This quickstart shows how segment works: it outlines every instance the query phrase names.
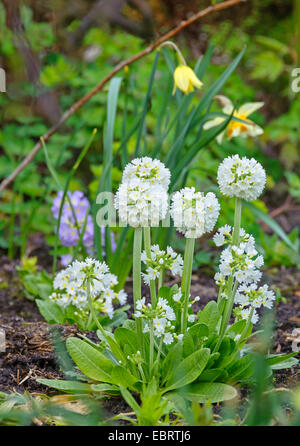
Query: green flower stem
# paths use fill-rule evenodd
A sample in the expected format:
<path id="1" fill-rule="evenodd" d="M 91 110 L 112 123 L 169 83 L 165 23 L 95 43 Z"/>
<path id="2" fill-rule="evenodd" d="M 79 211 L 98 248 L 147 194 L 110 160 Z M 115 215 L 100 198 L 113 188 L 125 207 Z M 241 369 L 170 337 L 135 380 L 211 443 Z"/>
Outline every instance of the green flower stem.
<path id="1" fill-rule="evenodd" d="M 144 233 L 144 244 L 147 257 L 147 258 L 151 259 L 151 232 L 150 227 L 144 227 L 143 231 Z M 155 307 L 157 302 L 156 295 L 156 291 L 155 280 L 151 280 L 150 283 L 150 290 L 152 306 Z"/>
<path id="2" fill-rule="evenodd" d="M 93 305 L 90 293 L 90 280 L 92 280 L 88 277 L 86 281 L 87 287 L 87 296 L 90 313 L 96 324 L 108 345 L 112 348 L 115 346 L 115 342 L 107 335 L 104 329 L 98 319 L 94 308 Z M 126 361 L 122 351 L 119 348 L 118 354 L 119 352 L 119 358 L 124 364 Z"/>
<path id="3" fill-rule="evenodd" d="M 214 351 L 217 351 L 222 341 L 226 331 L 231 314 L 234 302 L 234 298 L 236 293 L 237 283 L 234 279 L 233 275 L 231 275 L 228 280 L 226 287 L 226 291 L 227 293 L 228 299 L 224 308 L 220 330 L 219 340 L 215 347 Z M 235 206 L 234 224 L 233 235 L 233 245 L 238 245 L 240 240 L 241 216 L 242 206 L 242 202 L 241 198 L 236 197 Z"/>
<path id="4" fill-rule="evenodd" d="M 159 49 L 163 47 L 164 46 L 168 46 L 172 47 L 176 51 L 178 59 L 180 64 L 185 65 L 187 65 L 185 60 L 180 50 L 176 44 L 174 42 L 170 41 L 167 41 L 165 42 L 159 46 Z"/>
<path id="5" fill-rule="evenodd" d="M 193 259 L 195 240 L 194 238 L 186 238 L 183 270 L 182 281 L 181 289 L 184 301 L 184 305 L 181 320 L 181 333 L 185 333 L 187 326 L 188 309 L 190 290 L 191 279 Z"/>
<path id="6" fill-rule="evenodd" d="M 135 228 L 134 231 L 133 254 L 133 292 L 134 306 L 134 310 L 136 310 L 137 301 L 141 299 L 141 259 L 142 237 L 142 228 Z M 136 318 L 136 323 L 138 342 L 140 343 L 141 351 L 142 353 L 143 351 L 142 322 L 141 318 Z"/>
<path id="7" fill-rule="evenodd" d="M 221 286 L 220 285 L 218 294 L 217 303 L 219 304 L 221 300 L 221 296 L 224 290 L 224 288 L 225 287 Z"/>
<path id="8" fill-rule="evenodd" d="M 237 197 L 236 196 L 235 203 L 235 211 L 234 220 L 233 239 L 233 243 L 234 245 L 238 245 L 240 240 L 241 217 L 242 205 L 242 199 Z"/>
<path id="9" fill-rule="evenodd" d="M 86 331 L 87 329 L 88 331 L 93 318 L 92 312 L 90 310 L 89 314 L 85 327 Z"/>
<path id="10" fill-rule="evenodd" d="M 138 368 L 140 372 L 143 382 L 146 382 L 146 378 L 141 364 L 138 364 Z"/>
<path id="11" fill-rule="evenodd" d="M 162 268 L 160 272 L 160 274 L 158 280 L 158 290 L 163 286 L 164 274 L 164 268 Z"/>
<path id="12" fill-rule="evenodd" d="M 95 312 L 95 310 L 93 306 L 91 297 L 90 292 L 90 278 L 87 278 L 87 296 L 90 312 L 98 328 L 105 338 L 106 340 L 107 338 L 105 331 L 99 321 Z"/>
<path id="13" fill-rule="evenodd" d="M 150 339 L 150 357 L 149 359 L 150 363 L 149 370 L 150 377 L 151 379 L 153 365 L 154 349 L 154 335 L 153 320 L 151 320 L 150 325 L 150 333 L 149 331 Z"/>
<path id="14" fill-rule="evenodd" d="M 157 351 L 158 349 L 156 360 L 155 358 L 154 367 L 154 373 L 156 373 L 158 369 L 159 365 L 159 364 L 161 353 L 164 357 L 165 356 L 162 351 L 163 340 L 163 336 L 162 335 L 160 341 L 159 345 L 160 346 L 156 345 Z"/>

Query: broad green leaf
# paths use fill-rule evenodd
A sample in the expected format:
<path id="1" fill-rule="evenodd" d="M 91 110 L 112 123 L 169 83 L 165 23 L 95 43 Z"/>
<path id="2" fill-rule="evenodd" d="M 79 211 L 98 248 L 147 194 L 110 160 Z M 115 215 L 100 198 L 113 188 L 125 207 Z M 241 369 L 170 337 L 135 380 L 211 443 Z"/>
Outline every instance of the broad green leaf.
<path id="1" fill-rule="evenodd" d="M 227 334 L 231 334 L 235 336 L 242 333 L 246 325 L 246 320 L 241 320 L 236 322 L 230 326 L 229 327 L 227 331 Z"/>
<path id="2" fill-rule="evenodd" d="M 297 355 L 297 352 L 291 352 L 293 353 L 285 354 L 271 354 L 267 356 L 267 362 L 269 366 L 275 365 L 285 361 Z"/>
<path id="3" fill-rule="evenodd" d="M 187 332 L 183 337 L 183 356 L 186 357 L 192 354 L 196 349 L 193 341 L 193 337 Z"/>
<path id="4" fill-rule="evenodd" d="M 39 299 L 37 299 L 36 302 L 40 312 L 45 319 L 48 323 L 61 324 L 64 322 L 64 315 L 61 309 L 58 305 L 53 302 Z"/>
<path id="5" fill-rule="evenodd" d="M 92 391 L 96 393 L 101 393 L 110 395 L 115 396 L 120 394 L 120 391 L 118 387 L 114 385 L 111 385 L 107 383 L 102 383 L 104 384 L 91 384 L 90 386 Z"/>
<path id="6" fill-rule="evenodd" d="M 236 382 L 240 380 L 244 380 L 252 376 L 254 371 L 254 363 L 253 356 L 248 354 L 239 359 L 226 369 L 230 382 Z"/>
<path id="7" fill-rule="evenodd" d="M 207 383 L 199 383 L 193 384 L 188 387 L 186 391 L 184 389 L 181 393 L 181 396 L 185 397 L 185 398 L 199 403 L 203 403 L 208 402 L 215 403 L 232 399 L 237 396 L 237 392 L 235 388 L 226 384 L 222 383 Z"/>
<path id="8" fill-rule="evenodd" d="M 167 382 L 169 378 L 173 372 L 178 366 L 182 359 L 183 351 L 183 347 L 181 343 L 177 343 L 172 346 L 163 362 L 163 369 L 162 367 L 163 373 L 162 371 L 163 382 Z"/>
<path id="9" fill-rule="evenodd" d="M 219 311 L 217 303 L 215 301 L 211 301 L 206 305 L 204 309 L 198 312 L 198 322 L 206 324 L 208 328 L 210 333 L 212 333 L 216 328 L 218 322 L 219 316 Z"/>
<path id="10" fill-rule="evenodd" d="M 233 339 L 227 336 L 225 337 L 224 337 L 218 350 L 221 356 L 222 357 L 231 355 L 235 347 L 235 343 Z"/>
<path id="11" fill-rule="evenodd" d="M 297 365 L 298 365 L 299 361 L 295 358 L 290 358 L 286 360 L 276 364 L 270 366 L 272 370 L 279 370 L 293 367 Z"/>
<path id="12" fill-rule="evenodd" d="M 111 373 L 113 366 L 112 362 L 107 359 L 103 354 L 85 342 L 77 338 L 68 338 L 66 342 L 67 349 L 70 355 L 76 364 L 83 373 L 90 378 L 99 381 L 108 382 L 112 384 Z"/>
<path id="13" fill-rule="evenodd" d="M 124 387 L 132 387 L 138 380 L 138 378 L 134 377 L 128 370 L 121 366 L 116 366 L 112 369 L 111 378 L 112 376 L 112 381 L 114 384 L 121 385 Z"/>
<path id="14" fill-rule="evenodd" d="M 116 342 L 119 344 L 121 348 L 125 346 L 129 348 L 132 353 L 135 353 L 138 349 L 138 345 L 136 332 L 133 331 L 123 327 L 120 327 L 115 330 L 114 335 Z"/>
<path id="15" fill-rule="evenodd" d="M 196 336 L 197 338 L 206 337 L 209 335 L 209 329 L 207 325 L 205 323 L 201 322 L 201 323 L 194 324 L 194 325 L 190 327 L 188 333 L 192 336 Z"/>
<path id="16" fill-rule="evenodd" d="M 167 388 L 166 391 L 172 390 L 178 388 L 183 387 L 197 379 L 204 369 L 208 361 L 210 354 L 210 349 L 202 349 L 197 351 L 190 355 L 181 362 L 179 364 L 174 370 L 166 384 Z"/>
<path id="17" fill-rule="evenodd" d="M 211 354 L 208 362 L 206 368 L 209 369 L 220 357 L 220 353 L 218 352 L 216 352 Z"/>
<path id="18" fill-rule="evenodd" d="M 211 382 L 215 381 L 222 382 L 226 381 L 226 380 L 228 376 L 227 372 L 223 369 L 216 368 L 212 369 L 204 370 L 198 379 L 201 382 Z"/>
<path id="19" fill-rule="evenodd" d="M 37 378 L 36 381 L 42 384 L 52 388 L 66 392 L 75 393 L 90 393 L 91 391 L 91 387 L 89 384 L 81 382 L 76 381 L 60 380 L 51 379 Z"/>

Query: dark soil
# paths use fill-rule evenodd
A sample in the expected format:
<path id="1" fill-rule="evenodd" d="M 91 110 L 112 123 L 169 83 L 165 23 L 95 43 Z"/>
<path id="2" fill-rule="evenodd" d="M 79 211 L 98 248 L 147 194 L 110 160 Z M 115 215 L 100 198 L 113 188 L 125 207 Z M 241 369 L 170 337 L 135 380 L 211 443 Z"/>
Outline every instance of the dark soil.
<path id="1" fill-rule="evenodd" d="M 36 378 L 41 377 L 50 379 L 63 378 L 63 374 L 57 362 L 52 344 L 51 327 L 42 318 L 35 303 L 24 298 L 21 291 L 20 284 L 15 268 L 16 264 L 3 256 L 0 260 L 1 273 L 0 280 L 0 327 L 5 331 L 6 341 L 6 350 L 0 354 L 0 391 L 10 392 L 9 391 L 41 393 L 49 394 L 53 391 L 37 382 Z M 291 346 L 295 329 L 299 329 L 300 335 L 300 270 L 282 268 L 264 273 L 265 280 L 274 288 L 279 288 L 285 300 L 278 303 L 275 310 L 275 332 L 273 342 L 273 352 L 292 352 Z M 191 292 L 193 297 L 199 295 L 201 298 L 199 303 L 200 307 L 216 297 L 216 289 L 212 272 L 210 277 L 200 270 L 192 276 Z M 288 387 L 296 384 L 299 379 L 298 367 L 275 372 L 275 386 Z M 128 408 L 122 400 L 116 399 L 104 401 L 104 406 L 110 417 L 123 411 L 128 413 Z M 74 325 L 59 326 L 62 339 L 80 334 L 78 328 Z M 84 333 L 95 341 L 95 333 Z M 129 281 L 127 290 L 131 298 L 131 285 Z"/>

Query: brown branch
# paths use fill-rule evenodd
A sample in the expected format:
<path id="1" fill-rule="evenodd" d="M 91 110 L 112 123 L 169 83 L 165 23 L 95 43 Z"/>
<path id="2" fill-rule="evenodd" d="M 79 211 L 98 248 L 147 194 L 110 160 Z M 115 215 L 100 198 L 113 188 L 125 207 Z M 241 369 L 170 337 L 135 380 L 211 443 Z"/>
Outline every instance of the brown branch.
<path id="1" fill-rule="evenodd" d="M 128 66 L 152 52 L 164 42 L 171 39 L 183 30 L 200 19 L 214 12 L 219 11 L 246 1 L 248 0 L 228 0 L 213 6 L 211 6 L 183 21 L 175 28 L 164 35 L 140 52 L 133 56 L 119 63 L 101 82 L 66 111 L 55 125 L 42 137 L 46 143 L 54 133 L 67 121 L 69 117 L 93 97 L 97 93 L 102 89 L 104 85 L 126 66 Z M 41 140 L 34 146 L 31 152 L 27 155 L 19 165 L 0 185 L 0 193 L 11 183 L 15 180 L 15 179 L 26 167 L 34 158 L 36 154 L 40 151 L 42 145 Z"/>

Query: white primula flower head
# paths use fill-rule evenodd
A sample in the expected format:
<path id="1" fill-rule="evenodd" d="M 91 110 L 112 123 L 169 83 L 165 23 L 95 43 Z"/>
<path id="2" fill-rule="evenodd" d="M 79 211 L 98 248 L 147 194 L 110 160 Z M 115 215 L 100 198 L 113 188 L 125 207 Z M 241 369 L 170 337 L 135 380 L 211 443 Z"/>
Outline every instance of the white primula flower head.
<path id="1" fill-rule="evenodd" d="M 234 155 L 223 160 L 218 169 L 218 181 L 221 193 L 226 196 L 242 198 L 248 201 L 256 200 L 261 194 L 265 186 L 266 180 L 266 173 L 262 166 L 253 158 L 249 159 L 245 157 L 241 158 L 237 155 Z"/>
<path id="2" fill-rule="evenodd" d="M 233 229 L 230 225 L 226 225 L 218 229 L 213 238 L 215 245 L 219 247 L 228 244 L 233 244 Z M 253 236 L 247 233 L 246 232 L 242 227 L 240 230 L 240 243 L 244 245 L 243 246 L 247 247 L 248 253 L 253 247 L 255 250 L 255 241 Z"/>
<path id="3" fill-rule="evenodd" d="M 138 227 L 159 226 L 159 222 L 165 218 L 168 210 L 168 195 L 165 189 L 160 185 L 156 185 L 152 186 L 146 183 L 144 184 L 137 179 L 130 181 L 130 184 L 124 183 L 121 184 L 115 196 L 115 207 L 118 211 L 120 220 L 123 224 L 127 224 L 132 227 Z"/>
<path id="4" fill-rule="evenodd" d="M 141 318 L 145 320 L 144 328 L 144 332 L 149 332 L 152 328 L 155 337 L 161 338 L 162 336 L 162 341 L 166 344 L 171 344 L 174 340 L 173 332 L 175 327 L 172 325 L 172 321 L 176 321 L 176 316 L 174 310 L 168 303 L 166 299 L 159 297 L 157 304 L 154 308 L 151 303 L 147 304 L 145 302 L 145 297 L 144 297 L 136 302 L 136 311 L 134 314 L 135 318 Z"/>
<path id="5" fill-rule="evenodd" d="M 185 188 L 175 193 L 172 198 L 171 211 L 171 215 L 174 221 L 174 226 L 188 238 L 196 238 L 200 237 L 205 233 L 212 231 L 218 218 L 219 214 L 220 206 L 215 194 L 210 192 L 205 195 L 200 192 L 196 192 L 194 187 L 190 188 Z"/>
<path id="6" fill-rule="evenodd" d="M 250 316 L 251 308 L 246 308 L 238 307 L 235 311 L 238 316 L 239 314 L 239 318 L 242 319 L 248 320 Z M 255 309 L 252 314 L 251 321 L 254 325 L 255 324 L 258 322 L 259 318 L 257 313 Z"/>
<path id="7" fill-rule="evenodd" d="M 148 259 L 145 251 L 143 251 L 141 256 L 142 262 L 146 264 L 147 268 L 145 273 L 142 273 L 142 276 L 145 283 L 149 285 L 150 281 L 154 280 L 160 277 L 161 272 L 168 270 L 174 275 L 182 275 L 183 265 L 183 259 L 181 255 L 176 253 L 171 247 L 167 247 L 166 251 L 160 249 L 158 245 L 151 245 L 151 257 L 152 258 Z"/>
<path id="8" fill-rule="evenodd" d="M 233 275 L 239 284 L 240 283 L 249 284 L 258 282 L 261 278 L 262 273 L 258 269 L 263 261 L 262 256 L 257 256 L 257 251 L 252 246 L 250 252 L 247 244 L 242 243 L 238 246 L 229 246 L 222 251 L 221 255 L 219 269 L 221 274 L 216 276 L 216 281 L 223 284 L 225 277 Z"/>
<path id="9" fill-rule="evenodd" d="M 132 180 L 138 180 L 140 184 L 148 185 L 153 186 L 161 186 L 167 191 L 169 186 L 170 180 L 170 173 L 169 169 L 165 167 L 163 163 L 157 159 L 153 159 L 149 157 L 145 157 L 141 158 L 137 158 L 133 160 L 126 166 L 124 170 L 122 179 L 122 183 L 131 184 Z"/>
<path id="10" fill-rule="evenodd" d="M 237 290 L 235 297 L 235 303 L 245 306 L 251 306 L 255 308 L 266 307 L 270 309 L 273 307 L 275 299 L 275 293 L 271 290 L 265 285 L 258 287 L 256 283 L 251 285 L 241 285 Z"/>
<path id="11" fill-rule="evenodd" d="M 118 302 L 122 305 L 126 303 L 127 298 L 127 294 L 122 290 L 116 293 L 113 288 L 118 282 L 117 277 L 109 272 L 109 268 L 105 262 L 100 262 L 91 258 L 87 258 L 83 261 L 76 260 L 65 269 L 56 274 L 53 284 L 54 292 L 49 298 L 54 301 L 59 305 L 64 308 L 72 305 L 82 310 L 88 309 L 88 280 L 90 284 L 90 297 L 96 310 L 108 314 L 112 319 L 113 313 L 113 308 L 112 301 Z"/>

